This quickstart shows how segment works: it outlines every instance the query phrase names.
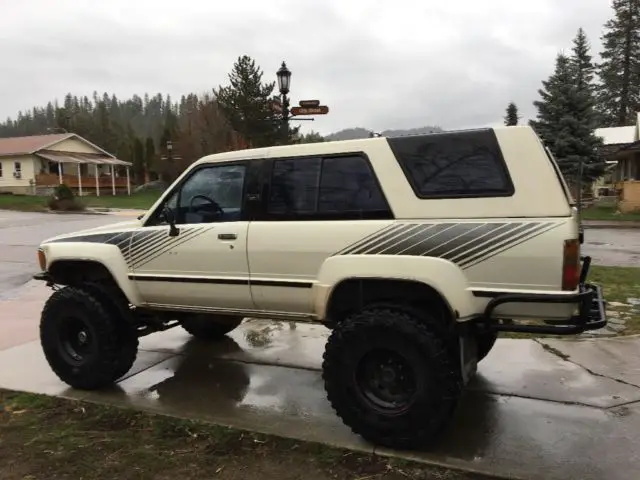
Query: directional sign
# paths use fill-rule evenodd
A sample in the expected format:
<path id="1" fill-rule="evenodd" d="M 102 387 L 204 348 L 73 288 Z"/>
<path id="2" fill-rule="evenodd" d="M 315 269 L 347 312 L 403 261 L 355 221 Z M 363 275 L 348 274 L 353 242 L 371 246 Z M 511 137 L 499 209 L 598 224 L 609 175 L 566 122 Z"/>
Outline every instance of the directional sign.
<path id="1" fill-rule="evenodd" d="M 311 108 L 319 107 L 320 105 L 320 101 L 318 100 L 300 100 L 299 103 L 300 107 Z"/>
<path id="2" fill-rule="evenodd" d="M 328 114 L 329 110 L 328 106 L 320 106 L 308 108 L 304 107 L 295 107 L 291 108 L 291 116 L 304 115 L 321 115 Z"/>

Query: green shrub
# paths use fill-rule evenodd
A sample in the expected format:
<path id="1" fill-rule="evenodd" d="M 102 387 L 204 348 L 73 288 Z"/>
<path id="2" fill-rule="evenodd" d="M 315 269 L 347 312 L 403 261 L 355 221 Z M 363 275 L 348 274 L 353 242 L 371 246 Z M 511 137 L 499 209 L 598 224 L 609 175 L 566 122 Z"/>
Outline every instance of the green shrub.
<path id="1" fill-rule="evenodd" d="M 55 188 L 52 196 L 48 198 L 47 205 L 51 210 L 62 211 L 79 211 L 84 209 L 84 205 L 77 200 L 72 190 L 65 184 L 60 184 Z"/>
<path id="2" fill-rule="evenodd" d="M 65 184 L 61 184 L 54 188 L 53 197 L 59 200 L 74 200 L 75 198 L 74 194 L 70 187 Z"/>

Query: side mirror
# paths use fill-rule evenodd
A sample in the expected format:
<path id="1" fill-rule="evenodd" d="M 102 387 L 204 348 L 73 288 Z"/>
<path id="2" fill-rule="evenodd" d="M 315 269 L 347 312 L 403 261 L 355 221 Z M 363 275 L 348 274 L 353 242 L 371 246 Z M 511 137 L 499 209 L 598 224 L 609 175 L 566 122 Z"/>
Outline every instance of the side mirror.
<path id="1" fill-rule="evenodd" d="M 162 215 L 163 219 L 168 223 L 170 227 L 169 232 L 169 236 L 173 237 L 179 235 L 179 230 L 175 224 L 175 214 L 173 210 L 166 206 L 163 208 Z"/>

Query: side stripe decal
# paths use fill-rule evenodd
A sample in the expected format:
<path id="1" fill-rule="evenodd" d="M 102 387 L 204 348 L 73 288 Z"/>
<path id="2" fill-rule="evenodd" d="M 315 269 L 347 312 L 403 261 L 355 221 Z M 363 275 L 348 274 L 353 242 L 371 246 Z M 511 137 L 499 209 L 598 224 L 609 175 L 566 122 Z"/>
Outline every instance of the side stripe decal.
<path id="1" fill-rule="evenodd" d="M 395 224 L 384 228 L 346 247 L 333 255 L 379 255 L 424 256 L 446 259 L 455 263 L 464 269 L 468 269 L 526 241 L 557 227 L 562 224 L 555 222 L 517 222 L 506 222 L 422 223 L 411 223 Z"/>

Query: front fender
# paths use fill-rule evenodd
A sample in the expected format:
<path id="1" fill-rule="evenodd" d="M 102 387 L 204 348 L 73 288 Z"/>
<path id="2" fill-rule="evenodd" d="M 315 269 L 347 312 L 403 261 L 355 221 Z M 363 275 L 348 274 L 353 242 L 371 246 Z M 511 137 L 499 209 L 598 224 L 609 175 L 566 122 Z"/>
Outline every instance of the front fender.
<path id="1" fill-rule="evenodd" d="M 141 305 L 141 300 L 138 291 L 134 284 L 128 277 L 128 266 L 119 248 L 114 245 L 94 243 L 90 244 L 90 249 L 85 242 L 69 242 L 53 243 L 41 245 L 40 249 L 44 252 L 46 260 L 46 270 L 48 271 L 54 263 L 64 261 L 87 261 L 99 263 L 105 267 L 110 273 L 116 283 L 132 305 Z"/>
<path id="2" fill-rule="evenodd" d="M 452 310 L 457 311 L 460 317 L 472 316 L 476 312 L 474 297 L 470 291 L 466 277 L 460 268 L 451 262 L 443 259 L 430 257 L 370 255 L 354 255 L 352 256 L 337 256 L 331 257 L 324 262 L 319 272 L 313 293 L 313 303 L 315 314 L 320 318 L 325 318 L 327 305 L 333 289 L 341 282 L 349 279 L 360 278 L 410 280 L 423 283 L 437 291 L 450 306 Z"/>

